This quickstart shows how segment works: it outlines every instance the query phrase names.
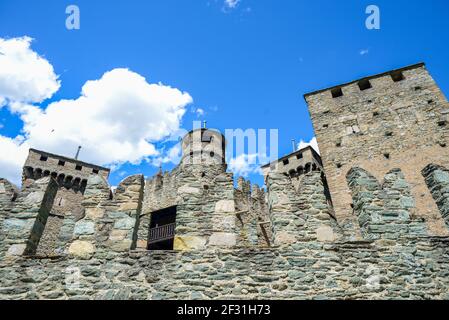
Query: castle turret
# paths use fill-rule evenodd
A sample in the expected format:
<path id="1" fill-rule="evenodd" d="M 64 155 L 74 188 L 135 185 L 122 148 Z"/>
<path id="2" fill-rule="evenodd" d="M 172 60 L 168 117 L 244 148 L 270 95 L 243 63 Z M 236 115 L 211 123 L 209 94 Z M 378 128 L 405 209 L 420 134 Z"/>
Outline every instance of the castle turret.
<path id="1" fill-rule="evenodd" d="M 187 165 L 222 165 L 226 171 L 225 151 L 226 145 L 224 136 L 220 132 L 210 129 L 202 128 L 190 131 L 182 140 L 182 157 L 181 164 L 182 166 Z"/>

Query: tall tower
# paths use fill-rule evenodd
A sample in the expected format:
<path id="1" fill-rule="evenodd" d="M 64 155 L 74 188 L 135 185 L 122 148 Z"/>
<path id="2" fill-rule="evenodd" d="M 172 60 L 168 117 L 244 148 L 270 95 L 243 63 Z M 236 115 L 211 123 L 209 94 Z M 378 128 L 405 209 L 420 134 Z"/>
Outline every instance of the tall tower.
<path id="1" fill-rule="evenodd" d="M 414 207 L 414 216 L 426 218 L 430 233 L 439 234 L 446 231 L 439 209 L 421 171 L 431 163 L 449 169 L 449 103 L 427 70 L 425 64 L 421 63 L 361 79 L 348 83 L 310 93 L 305 95 L 320 148 L 321 155 L 336 215 L 342 224 L 351 225 L 358 208 L 353 200 L 351 188 L 357 187 L 350 181 L 354 170 L 362 169 L 382 188 L 388 185 L 391 172 L 401 171 L 410 187 L 413 198 L 397 201 L 397 206 Z M 384 202 L 396 199 L 394 194 L 387 194 L 384 189 L 382 196 Z M 403 182 L 398 182 L 394 186 L 402 186 Z M 366 183 L 361 178 L 356 183 Z M 370 184 L 368 188 L 377 187 Z"/>

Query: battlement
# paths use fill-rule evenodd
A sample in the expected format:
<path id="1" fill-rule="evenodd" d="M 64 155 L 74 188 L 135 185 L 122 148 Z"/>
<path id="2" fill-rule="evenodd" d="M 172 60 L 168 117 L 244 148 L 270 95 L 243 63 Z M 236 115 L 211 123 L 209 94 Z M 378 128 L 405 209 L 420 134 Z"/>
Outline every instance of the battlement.
<path id="1" fill-rule="evenodd" d="M 296 151 L 262 167 L 267 191 L 240 177 L 235 188 L 234 173 L 226 172 L 224 136 L 215 130 L 199 129 L 189 132 L 182 141 L 183 157 L 180 164 L 170 172 L 160 172 L 145 181 L 142 175 L 127 176 L 112 193 L 107 180 L 110 169 L 32 149 L 24 167 L 24 183 L 20 191 L 5 179 L 0 180 L 0 298 L 103 298 L 161 299 L 274 298 L 297 299 L 317 298 L 354 299 L 402 298 L 423 299 L 433 298 L 448 299 L 449 231 L 449 104 L 423 64 L 417 64 L 305 95 L 320 148 L 320 155 L 311 147 Z M 74 266 L 80 269 L 82 289 L 63 287 L 64 270 Z M 34 275 L 41 277 L 42 281 L 31 281 Z M 373 272 L 379 281 L 372 285 Z"/>
<path id="2" fill-rule="evenodd" d="M 99 175 L 107 179 L 110 173 L 110 169 L 78 160 L 34 149 L 30 149 L 29 154 L 24 166 L 23 175 L 23 182 L 25 183 L 27 179 L 37 180 L 43 177 L 50 176 L 58 180 L 68 182 L 76 183 L 85 185 L 90 175 Z"/>
<path id="3" fill-rule="evenodd" d="M 416 76 L 413 72 L 408 72 L 417 69 L 425 69 L 425 63 L 419 63 L 377 74 L 365 77 L 342 84 L 318 90 L 303 95 L 307 102 L 309 98 L 313 96 L 320 96 L 321 98 L 328 97 L 336 98 L 343 97 L 353 97 L 352 94 L 370 89 L 378 89 L 386 84 L 398 83 Z"/>

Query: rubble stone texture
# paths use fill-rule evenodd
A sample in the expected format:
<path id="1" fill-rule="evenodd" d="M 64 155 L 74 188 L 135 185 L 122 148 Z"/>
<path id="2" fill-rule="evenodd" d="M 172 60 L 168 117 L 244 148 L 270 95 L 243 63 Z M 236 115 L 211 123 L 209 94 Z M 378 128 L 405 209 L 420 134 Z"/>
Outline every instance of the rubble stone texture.
<path id="1" fill-rule="evenodd" d="M 125 178 L 113 192 L 107 182 L 107 171 L 76 176 L 67 171 L 54 171 L 52 161 L 64 159 L 76 165 L 78 161 L 32 150 L 25 166 L 23 188 L 19 190 L 6 180 L 0 178 L 0 299 L 449 299 L 449 172 L 447 168 L 446 127 L 447 102 L 421 63 L 420 64 L 307 95 L 323 158 L 312 152 L 303 160 L 296 157 L 297 152 L 280 159 L 277 165 L 265 170 L 266 191 L 240 177 L 235 181 L 225 162 L 225 142 L 220 132 L 204 129 L 192 130 L 182 141 L 183 154 L 180 164 L 170 172 L 161 172 L 147 180 L 140 174 Z M 176 210 L 173 250 L 151 250 L 149 245 L 154 223 L 164 209 Z M 280 164 L 287 158 L 295 173 Z M 312 164 L 300 171 L 302 161 Z M 36 156 L 49 155 L 45 162 Z M 36 160 L 40 166 L 29 166 Z"/>

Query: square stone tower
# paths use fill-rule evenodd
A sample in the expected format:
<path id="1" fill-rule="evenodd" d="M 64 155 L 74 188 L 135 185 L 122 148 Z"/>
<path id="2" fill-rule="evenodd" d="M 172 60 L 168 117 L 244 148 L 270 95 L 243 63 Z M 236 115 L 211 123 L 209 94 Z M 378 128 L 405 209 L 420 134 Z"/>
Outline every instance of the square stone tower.
<path id="1" fill-rule="evenodd" d="M 447 233 L 440 211 L 437 206 L 435 196 L 429 188 L 421 171 L 430 164 L 436 164 L 449 169 L 448 129 L 449 103 L 427 70 L 424 64 L 420 63 L 399 69 L 368 77 L 348 83 L 306 94 L 305 99 L 308 104 L 313 124 L 319 145 L 324 168 L 337 218 L 349 233 L 356 230 L 352 194 L 348 184 L 348 173 L 353 168 L 363 168 L 382 183 L 386 174 L 392 170 L 398 169 L 402 171 L 414 197 L 414 215 L 425 219 L 430 233 L 438 235 Z"/>

